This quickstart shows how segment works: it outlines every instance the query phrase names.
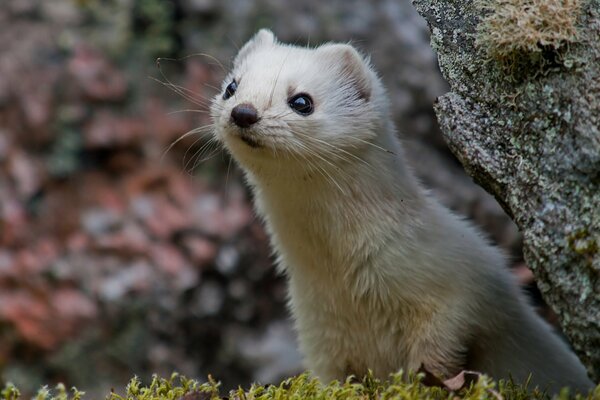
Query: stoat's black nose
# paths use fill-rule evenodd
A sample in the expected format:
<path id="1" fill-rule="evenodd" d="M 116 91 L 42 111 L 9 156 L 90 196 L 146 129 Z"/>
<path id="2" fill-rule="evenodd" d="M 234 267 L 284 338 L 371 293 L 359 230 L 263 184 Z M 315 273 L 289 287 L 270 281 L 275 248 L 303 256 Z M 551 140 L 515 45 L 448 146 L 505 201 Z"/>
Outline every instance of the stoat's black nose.
<path id="1" fill-rule="evenodd" d="M 242 128 L 247 128 L 249 127 L 258 121 L 258 113 L 255 107 L 251 104 L 243 103 L 245 104 L 240 104 L 234 107 L 231 112 L 231 118 L 234 123 L 238 126 Z"/>

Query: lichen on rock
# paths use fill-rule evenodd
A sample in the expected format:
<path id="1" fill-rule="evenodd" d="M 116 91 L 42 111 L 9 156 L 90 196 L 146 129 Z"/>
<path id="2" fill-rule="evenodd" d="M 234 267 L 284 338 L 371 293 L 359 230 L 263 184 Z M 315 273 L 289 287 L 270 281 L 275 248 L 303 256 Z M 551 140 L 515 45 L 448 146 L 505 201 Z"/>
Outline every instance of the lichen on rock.
<path id="1" fill-rule="evenodd" d="M 478 6 L 483 16 L 476 29 L 476 44 L 490 59 L 499 63 L 506 69 L 508 75 L 513 75 L 524 69 L 536 66 L 543 68 L 549 65 L 562 63 L 561 54 L 571 44 L 577 43 L 580 37 L 578 29 L 578 18 L 581 14 L 582 0 L 495 0 L 491 1 L 479 0 Z"/>

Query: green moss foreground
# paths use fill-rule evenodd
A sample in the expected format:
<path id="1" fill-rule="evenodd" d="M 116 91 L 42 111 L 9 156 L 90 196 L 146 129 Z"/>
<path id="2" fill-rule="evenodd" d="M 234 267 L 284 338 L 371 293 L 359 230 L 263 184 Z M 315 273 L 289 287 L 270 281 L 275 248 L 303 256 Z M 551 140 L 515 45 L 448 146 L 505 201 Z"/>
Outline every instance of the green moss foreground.
<path id="1" fill-rule="evenodd" d="M 341 400 L 402 399 L 428 399 L 469 400 L 550 399 L 550 396 L 539 390 L 528 391 L 526 387 L 522 387 L 503 381 L 495 382 L 483 376 L 455 391 L 449 391 L 423 374 L 413 375 L 404 381 L 401 374 L 392 375 L 388 381 L 383 382 L 368 376 L 360 382 L 349 380 L 343 383 L 335 382 L 325 385 L 305 374 L 285 380 L 279 385 L 253 385 L 248 389 L 238 388 L 227 395 L 219 392 L 219 383 L 209 377 L 208 382 L 203 383 L 174 374 L 168 379 L 154 377 L 148 386 L 144 386 L 138 378 L 133 378 L 124 390 L 122 395 L 115 392 L 108 393 L 105 400 L 208 400 L 223 399 L 238 400 L 337 399 Z M 70 391 L 60 384 L 54 389 L 42 388 L 32 400 L 85 400 L 85 394 L 73 387 Z M 555 399 L 600 399 L 600 384 L 594 391 L 586 396 L 572 396 L 566 388 Z M 0 393 L 0 400 L 18 400 L 22 398 L 18 389 L 9 383 Z"/>

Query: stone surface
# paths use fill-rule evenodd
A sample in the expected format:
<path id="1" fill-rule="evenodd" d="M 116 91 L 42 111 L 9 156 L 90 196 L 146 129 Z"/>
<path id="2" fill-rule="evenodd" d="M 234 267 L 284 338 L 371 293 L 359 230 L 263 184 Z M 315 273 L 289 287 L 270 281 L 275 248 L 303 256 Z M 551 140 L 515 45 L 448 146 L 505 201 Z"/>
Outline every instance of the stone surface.
<path id="1" fill-rule="evenodd" d="M 524 236 L 524 251 L 526 262 L 532 269 L 543 296 L 557 314 L 563 329 L 594 380 L 600 380 L 600 41 L 600 1 L 593 0 L 586 3 L 579 17 L 580 34 L 579 42 L 553 54 L 559 60 L 536 69 L 519 71 L 519 76 L 507 76 L 501 67 L 485 57 L 485 51 L 476 45 L 477 25 L 483 16 L 475 1 L 415 0 L 413 4 L 428 23 L 432 34 L 431 43 L 438 56 L 441 70 L 451 87 L 451 91 L 438 99 L 435 109 L 445 139 L 453 152 L 476 182 L 493 194 L 518 225 Z"/>

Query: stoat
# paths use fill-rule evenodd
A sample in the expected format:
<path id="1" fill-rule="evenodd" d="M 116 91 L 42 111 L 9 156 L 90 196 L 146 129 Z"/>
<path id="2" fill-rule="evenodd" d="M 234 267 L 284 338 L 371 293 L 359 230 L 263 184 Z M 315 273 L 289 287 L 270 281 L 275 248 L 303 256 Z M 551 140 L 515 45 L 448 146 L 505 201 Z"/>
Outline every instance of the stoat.
<path id="1" fill-rule="evenodd" d="M 420 185 L 407 164 L 389 112 L 389 101 L 381 82 L 368 61 L 350 45 L 328 43 L 312 49 L 279 43 L 269 30 L 261 30 L 240 50 L 218 96 L 213 99 L 211 110 L 216 138 L 223 143 L 241 167 L 254 194 L 255 208 L 265 223 L 279 267 L 289 279 L 289 302 L 307 367 L 324 381 L 365 374 L 369 368 L 380 378 L 399 370 L 417 370 L 422 363 L 429 371 L 449 377 L 464 369 L 478 370 L 497 378 L 511 377 L 522 383 L 532 373 L 532 382 L 553 392 L 564 385 L 584 391 L 593 386 L 579 360 L 527 303 L 507 268 L 504 257 L 476 228 L 440 204 Z"/>

